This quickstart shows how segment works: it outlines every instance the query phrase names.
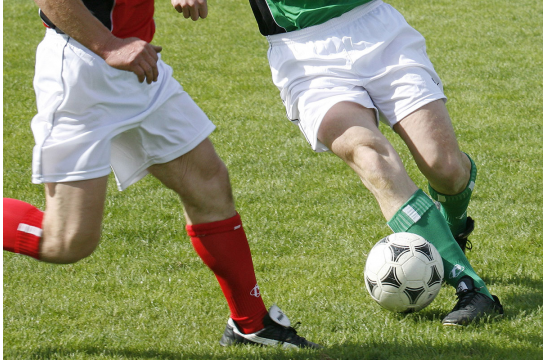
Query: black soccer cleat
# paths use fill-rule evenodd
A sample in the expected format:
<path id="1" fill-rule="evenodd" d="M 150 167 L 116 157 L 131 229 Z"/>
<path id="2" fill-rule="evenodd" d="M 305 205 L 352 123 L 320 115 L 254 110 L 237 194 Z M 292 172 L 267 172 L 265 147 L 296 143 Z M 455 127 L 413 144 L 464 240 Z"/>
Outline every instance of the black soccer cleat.
<path id="1" fill-rule="evenodd" d="M 464 253 L 468 250 L 472 250 L 472 244 L 470 240 L 468 239 L 469 235 L 473 232 L 474 228 L 474 221 L 471 217 L 467 217 L 466 228 L 463 232 L 455 236 L 454 237 L 456 241 Z"/>
<path id="2" fill-rule="evenodd" d="M 227 346 L 238 344 L 249 344 L 261 346 L 281 346 L 284 348 L 312 348 L 317 349 L 323 347 L 310 341 L 298 335 L 295 329 L 291 325 L 290 321 L 276 305 L 273 305 L 263 319 L 263 323 L 265 327 L 261 330 L 251 334 L 246 334 L 242 333 L 234 321 L 230 317 L 223 335 L 220 341 L 220 345 Z"/>
<path id="3" fill-rule="evenodd" d="M 504 312 L 503 307 L 496 295 L 492 295 L 493 299 L 484 294 L 480 293 L 477 288 L 474 287 L 473 281 L 469 276 L 464 276 L 458 284 L 456 294 L 458 298 L 458 302 L 450 313 L 442 321 L 443 325 L 450 326 L 464 326 L 476 320 L 486 317 L 502 317 Z"/>

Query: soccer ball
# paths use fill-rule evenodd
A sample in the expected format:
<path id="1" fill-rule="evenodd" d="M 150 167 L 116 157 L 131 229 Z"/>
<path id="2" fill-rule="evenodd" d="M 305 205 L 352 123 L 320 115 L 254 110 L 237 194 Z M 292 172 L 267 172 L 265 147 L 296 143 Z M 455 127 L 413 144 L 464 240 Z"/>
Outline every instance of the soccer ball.
<path id="1" fill-rule="evenodd" d="M 439 293 L 444 275 L 443 263 L 439 253 L 435 247 L 421 236 L 410 233 L 394 233 L 382 239 L 373 247 L 368 256 L 365 267 L 364 274 L 366 287 L 372 298 L 380 305 L 389 310 L 397 312 L 413 312 L 421 310 L 430 304 Z"/>

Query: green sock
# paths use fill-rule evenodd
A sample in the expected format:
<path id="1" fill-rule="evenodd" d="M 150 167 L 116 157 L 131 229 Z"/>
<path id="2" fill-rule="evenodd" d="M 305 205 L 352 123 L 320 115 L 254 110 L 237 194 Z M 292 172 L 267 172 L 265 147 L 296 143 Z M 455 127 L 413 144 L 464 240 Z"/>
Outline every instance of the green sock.
<path id="1" fill-rule="evenodd" d="M 466 188 L 460 193 L 456 195 L 445 195 L 437 192 L 429 185 L 428 187 L 430 195 L 433 199 L 441 203 L 441 213 L 446 220 L 453 235 L 456 236 L 462 233 L 466 229 L 467 215 L 467 210 L 475 183 L 477 172 L 476 166 L 472 159 L 466 154 L 471 163 L 470 178 Z"/>
<path id="2" fill-rule="evenodd" d="M 427 240 L 435 246 L 439 252 L 443 260 L 445 279 L 447 283 L 455 287 L 463 276 L 468 276 L 472 278 L 476 288 L 480 288 L 480 292 L 490 297 L 491 296 L 483 280 L 477 275 L 452 235 L 448 226 L 444 218 L 438 210 L 434 202 L 423 191 L 419 189 L 412 196 L 397 212 L 387 224 L 395 233 L 400 232 L 407 232 L 416 234 L 421 236 Z"/>

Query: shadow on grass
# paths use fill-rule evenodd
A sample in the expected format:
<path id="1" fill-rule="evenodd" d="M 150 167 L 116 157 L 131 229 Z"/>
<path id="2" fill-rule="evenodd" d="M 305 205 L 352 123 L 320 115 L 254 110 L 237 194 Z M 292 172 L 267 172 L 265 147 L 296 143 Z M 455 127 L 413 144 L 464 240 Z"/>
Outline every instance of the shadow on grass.
<path id="1" fill-rule="evenodd" d="M 66 358 L 87 359 L 142 359 L 175 360 L 190 359 L 199 360 L 203 359 L 216 360 L 241 359 L 261 359 L 294 360 L 312 359 L 323 360 L 343 359 L 352 360 L 387 360 L 391 359 L 400 360 L 454 359 L 459 358 L 496 360 L 523 359 L 527 360 L 542 359 L 542 349 L 526 347 L 505 349 L 486 343 L 474 341 L 469 343 L 438 346 L 390 342 L 391 343 L 368 343 L 364 344 L 348 343 L 333 345 L 320 350 L 284 350 L 277 348 L 248 348 L 248 352 L 242 347 L 223 349 L 216 351 L 212 354 L 197 350 L 193 352 L 177 352 L 130 349 L 110 349 L 87 347 L 66 348 L 54 347 L 40 349 L 36 351 L 23 354 L 13 354 L 13 358 L 36 359 L 62 359 Z"/>
<path id="2" fill-rule="evenodd" d="M 537 310 L 543 303 L 543 279 L 536 279 L 525 276 L 518 276 L 512 280 L 508 279 L 493 277 L 485 277 L 482 279 L 488 284 L 492 284 L 501 288 L 509 288 L 507 289 L 517 288 L 517 292 L 512 292 L 504 293 L 500 296 L 500 300 L 504 308 L 506 318 L 513 318 L 517 316 L 528 312 Z M 529 289 L 520 292 L 521 286 L 523 288 L 525 287 Z"/>

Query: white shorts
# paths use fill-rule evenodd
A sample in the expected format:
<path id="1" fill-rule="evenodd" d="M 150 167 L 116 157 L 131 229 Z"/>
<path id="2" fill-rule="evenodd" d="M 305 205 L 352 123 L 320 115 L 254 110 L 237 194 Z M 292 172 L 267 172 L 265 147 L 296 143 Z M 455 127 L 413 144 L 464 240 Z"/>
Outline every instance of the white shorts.
<path id="1" fill-rule="evenodd" d="M 426 104 L 439 99 L 446 101 L 441 81 L 427 55 L 424 37 L 409 25 L 397 10 L 379 0 L 374 0 L 325 23 L 289 33 L 268 36 L 270 46 L 268 55 L 273 81 L 278 88 L 287 111 L 288 118 L 298 125 L 312 147 L 316 152 L 329 151 L 317 138 L 318 129 L 324 116 L 333 105 L 344 101 L 355 102 L 367 108 L 375 108 L 378 122 L 380 111 L 382 120 L 392 127 L 406 116 Z"/>
<path id="2" fill-rule="evenodd" d="M 37 50 L 34 86 L 36 93 L 38 113 L 32 120 L 32 129 L 36 143 L 33 153 L 33 183 L 78 181 L 96 178 L 108 175 L 113 167 L 119 189 L 122 190 L 146 176 L 148 167 L 173 160 L 191 150 L 208 137 L 215 128 L 213 124 L 172 76 L 172 69 L 160 59 L 158 63 L 159 75 L 158 81 L 151 84 L 139 83 L 135 74 L 110 67 L 105 61 L 73 39 L 49 29 Z"/>

